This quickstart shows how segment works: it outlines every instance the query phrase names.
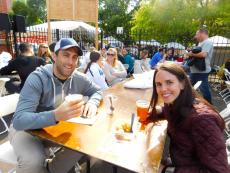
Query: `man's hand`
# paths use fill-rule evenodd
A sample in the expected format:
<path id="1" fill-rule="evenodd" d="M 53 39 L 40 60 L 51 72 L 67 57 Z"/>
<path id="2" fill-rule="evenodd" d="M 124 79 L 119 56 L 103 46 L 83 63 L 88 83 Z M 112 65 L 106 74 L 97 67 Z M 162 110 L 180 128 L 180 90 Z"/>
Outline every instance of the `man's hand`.
<path id="1" fill-rule="evenodd" d="M 76 103 L 74 102 L 68 102 L 66 101 L 62 103 L 59 107 L 54 110 L 54 113 L 56 121 L 61 121 L 62 119 L 62 121 L 70 119 L 81 115 L 83 111 L 84 106 L 84 102 L 83 100 L 81 101 Z"/>
<path id="2" fill-rule="evenodd" d="M 84 110 L 82 115 L 85 117 L 91 117 L 95 115 L 96 115 L 97 111 L 97 106 L 95 104 L 91 103 L 87 103 L 84 108 Z"/>

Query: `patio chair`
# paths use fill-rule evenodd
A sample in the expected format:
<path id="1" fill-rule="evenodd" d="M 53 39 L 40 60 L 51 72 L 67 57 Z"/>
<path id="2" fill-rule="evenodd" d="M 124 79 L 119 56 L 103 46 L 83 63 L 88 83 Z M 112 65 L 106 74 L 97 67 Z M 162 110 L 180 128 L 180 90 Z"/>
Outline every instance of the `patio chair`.
<path id="1" fill-rule="evenodd" d="M 221 89 L 221 86 L 223 82 L 222 79 L 221 75 L 219 74 L 220 72 L 222 67 L 215 65 L 214 64 L 213 68 L 215 75 L 214 81 L 213 79 L 211 82 L 211 86 L 215 91 L 216 89 L 216 91 Z"/>
<path id="2" fill-rule="evenodd" d="M 227 88 L 219 93 L 222 93 L 220 95 L 222 96 L 223 100 L 225 103 L 226 104 L 230 103 L 230 72 L 226 69 L 224 69 L 224 74 L 226 78 L 226 79 L 225 83 Z"/>
<path id="3" fill-rule="evenodd" d="M 17 164 L 17 159 L 13 149 L 9 141 L 6 141 L 6 142 L 0 145 L 0 160 L 1 162 L 10 164 L 15 165 Z M 12 173 L 16 170 L 14 168 L 9 171 L 8 172 L 8 173 Z M 1 173 L 1 169 L 0 171 Z"/>
<path id="4" fill-rule="evenodd" d="M 9 129 L 7 124 L 3 117 L 7 115 L 9 115 L 15 112 L 19 97 L 19 94 L 15 93 L 15 94 L 8 95 L 6 96 L 0 97 L 0 119 L 2 122 L 5 128 L 4 130 L 0 132 L 0 135 L 8 131 L 8 129 Z"/>
<path id="5" fill-rule="evenodd" d="M 5 87 L 5 83 L 11 79 L 7 78 L 0 78 L 0 97 L 4 95 L 6 91 Z"/>
<path id="6" fill-rule="evenodd" d="M 129 64 L 123 64 L 126 70 L 129 68 Z"/>
<path id="7" fill-rule="evenodd" d="M 17 103 L 19 98 L 19 94 L 13 94 L 1 97 L 0 98 L 0 120 L 2 121 L 5 128 L 0 134 L 2 134 L 8 131 L 8 126 L 6 122 L 3 118 L 3 116 L 4 116 L 14 113 L 16 109 Z M 9 141 L 6 141 L 6 142 L 0 145 L 0 161 L 11 164 L 16 165 L 17 161 L 16 156 L 14 153 L 13 149 Z M 9 171 L 12 172 L 15 170 L 13 169 Z"/>
<path id="8" fill-rule="evenodd" d="M 219 113 L 222 118 L 224 119 L 226 127 L 225 132 L 227 138 L 230 138 L 230 102 L 225 109 L 224 109 Z"/>
<path id="9" fill-rule="evenodd" d="M 194 84 L 193 88 L 196 90 L 199 88 L 202 83 L 202 81 L 198 81 Z"/>

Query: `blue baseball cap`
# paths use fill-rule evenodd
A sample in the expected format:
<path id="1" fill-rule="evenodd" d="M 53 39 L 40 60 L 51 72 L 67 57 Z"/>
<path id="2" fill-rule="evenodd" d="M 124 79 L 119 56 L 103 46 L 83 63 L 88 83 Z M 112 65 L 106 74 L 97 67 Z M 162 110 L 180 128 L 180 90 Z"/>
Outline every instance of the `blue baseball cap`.
<path id="1" fill-rule="evenodd" d="M 59 50 L 64 50 L 72 47 L 76 47 L 78 50 L 78 55 L 81 56 L 83 55 L 83 53 L 81 49 L 75 40 L 71 38 L 63 38 L 61 39 L 56 43 L 54 51 L 57 52 Z"/>

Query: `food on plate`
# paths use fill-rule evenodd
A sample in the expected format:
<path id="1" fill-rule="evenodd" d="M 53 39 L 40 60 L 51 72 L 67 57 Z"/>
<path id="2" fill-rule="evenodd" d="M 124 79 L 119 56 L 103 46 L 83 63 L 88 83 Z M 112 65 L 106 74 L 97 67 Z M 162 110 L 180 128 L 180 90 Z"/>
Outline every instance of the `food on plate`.
<path id="1" fill-rule="evenodd" d="M 127 132 L 127 133 L 131 131 L 131 125 L 129 123 L 125 122 L 122 123 L 116 127 L 116 131 L 124 130 L 123 131 L 123 132 Z"/>

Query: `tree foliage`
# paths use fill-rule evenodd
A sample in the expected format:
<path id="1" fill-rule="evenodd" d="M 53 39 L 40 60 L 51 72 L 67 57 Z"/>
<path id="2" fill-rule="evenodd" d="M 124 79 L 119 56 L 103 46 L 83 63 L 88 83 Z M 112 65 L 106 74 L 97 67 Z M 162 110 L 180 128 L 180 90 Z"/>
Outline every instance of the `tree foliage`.
<path id="1" fill-rule="evenodd" d="M 229 26 L 230 15 L 228 11 L 230 10 L 229 0 L 143 0 L 139 8 L 134 15 L 133 25 L 132 31 L 139 30 L 146 30 L 152 34 L 146 35 L 146 39 L 153 39 L 153 38 L 163 42 L 170 41 L 175 41 L 186 42 L 189 40 L 191 40 L 196 30 L 201 26 L 206 25 L 210 31 L 211 35 L 216 34 L 226 35 L 227 29 Z"/>
<path id="2" fill-rule="evenodd" d="M 24 16 L 26 20 L 26 24 L 27 26 L 42 23 L 46 21 L 47 12 L 46 9 L 46 1 L 44 0 L 27 0 L 25 4 L 25 1 L 18 1 L 14 0 L 13 2 L 12 9 L 12 13 L 10 14 L 20 15 Z"/>
<path id="3" fill-rule="evenodd" d="M 131 0 L 115 0 L 117 1 L 111 0 L 100 0 L 99 3 L 99 18 L 100 26 L 106 35 L 110 34 L 111 35 L 115 34 L 116 32 L 117 27 L 122 27 L 124 28 L 124 32 L 127 33 L 131 30 L 132 24 L 131 22 L 132 18 L 132 13 L 134 12 L 128 12 L 128 5 L 130 4 Z M 137 7 L 138 1 L 134 4 L 136 4 L 133 11 L 135 11 Z"/>

